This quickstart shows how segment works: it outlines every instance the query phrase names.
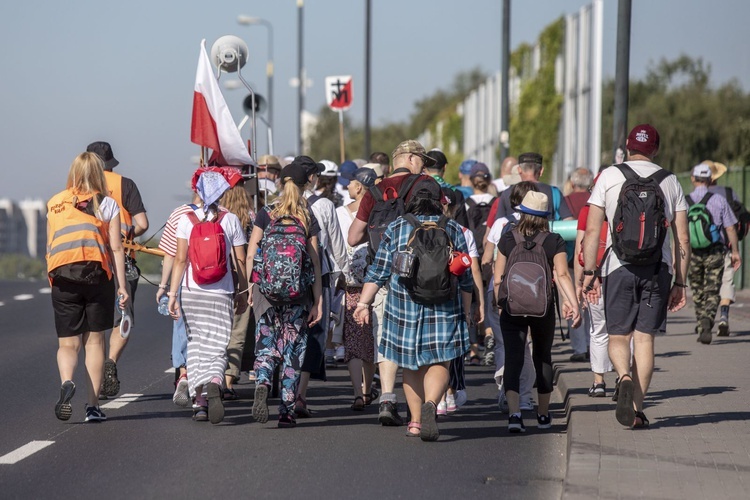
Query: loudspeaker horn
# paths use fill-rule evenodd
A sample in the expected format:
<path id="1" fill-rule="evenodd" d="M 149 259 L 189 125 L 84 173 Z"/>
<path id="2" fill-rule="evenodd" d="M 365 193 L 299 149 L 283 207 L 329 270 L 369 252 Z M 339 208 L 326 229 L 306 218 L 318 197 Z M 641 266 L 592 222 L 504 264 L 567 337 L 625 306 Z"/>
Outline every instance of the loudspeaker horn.
<path id="1" fill-rule="evenodd" d="M 216 40 L 212 46 L 211 51 L 211 60 L 217 67 L 228 73 L 236 72 L 246 64 L 248 59 L 248 45 L 240 38 L 233 35 L 225 35 Z"/>
<path id="2" fill-rule="evenodd" d="M 260 94 L 255 93 L 255 113 L 258 114 L 264 113 L 268 106 L 266 99 Z M 244 113 L 248 116 L 252 116 L 252 94 L 248 94 L 243 101 L 243 107 Z"/>

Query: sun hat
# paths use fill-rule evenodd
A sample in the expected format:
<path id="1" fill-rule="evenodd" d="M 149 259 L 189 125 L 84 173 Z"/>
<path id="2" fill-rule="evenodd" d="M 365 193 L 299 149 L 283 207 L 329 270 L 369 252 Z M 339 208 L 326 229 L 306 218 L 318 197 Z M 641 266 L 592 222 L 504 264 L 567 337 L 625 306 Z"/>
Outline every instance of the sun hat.
<path id="1" fill-rule="evenodd" d="M 519 206 L 515 207 L 517 211 L 525 214 L 543 217 L 549 217 L 548 205 L 548 198 L 546 194 L 534 191 L 528 191 L 524 197 L 522 202 Z"/>
<path id="2" fill-rule="evenodd" d="M 705 160 L 701 163 L 709 165 L 711 172 L 711 177 L 712 181 L 715 181 L 722 176 L 727 172 L 727 166 L 721 163 L 709 160 Z"/>

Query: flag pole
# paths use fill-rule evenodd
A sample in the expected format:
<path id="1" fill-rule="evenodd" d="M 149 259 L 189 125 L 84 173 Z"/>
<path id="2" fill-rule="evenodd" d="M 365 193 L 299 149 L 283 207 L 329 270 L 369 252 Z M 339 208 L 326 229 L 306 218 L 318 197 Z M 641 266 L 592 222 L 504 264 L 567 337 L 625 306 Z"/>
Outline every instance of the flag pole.
<path id="1" fill-rule="evenodd" d="M 339 112 L 339 124 L 340 146 L 340 163 L 343 163 L 345 160 L 345 150 L 344 133 L 344 129 L 343 110 L 339 109 L 338 114 Z"/>

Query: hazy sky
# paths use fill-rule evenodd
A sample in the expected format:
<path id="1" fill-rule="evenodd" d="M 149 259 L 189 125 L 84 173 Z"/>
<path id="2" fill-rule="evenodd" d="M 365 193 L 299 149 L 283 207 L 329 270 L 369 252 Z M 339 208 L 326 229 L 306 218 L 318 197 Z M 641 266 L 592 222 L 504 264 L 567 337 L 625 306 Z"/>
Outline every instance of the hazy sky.
<path id="1" fill-rule="evenodd" d="M 171 210 L 186 199 L 186 183 L 196 166 L 190 161 L 199 149 L 189 141 L 192 96 L 200 40 L 206 37 L 208 48 L 222 34 L 235 34 L 248 41 L 251 60 L 242 73 L 265 96 L 266 31 L 263 27 L 238 26 L 237 15 L 246 14 L 268 19 L 275 29 L 275 145 L 278 153 L 292 152 L 295 144 L 296 91 L 288 83 L 297 72 L 296 0 L 259 1 L 131 0 L 126 2 L 26 0 L 0 3 L 0 64 L 4 77 L 0 86 L 0 142 L 3 165 L 0 176 L 0 198 L 48 197 L 63 188 L 70 162 L 93 140 L 108 140 L 121 164 L 115 171 L 134 179 L 140 187 L 154 229 L 160 227 Z M 373 125 L 407 119 L 415 101 L 449 85 L 457 72 L 478 67 L 491 74 L 500 67 L 501 0 L 373 0 L 373 74 L 372 95 Z M 714 86 L 734 78 L 750 90 L 750 59 L 745 54 L 750 1 L 633 0 L 631 77 L 642 76 L 651 62 L 684 54 L 702 58 L 711 65 Z M 308 91 L 306 110 L 317 112 L 324 101 L 323 82 L 326 75 L 353 74 L 355 101 L 349 115 L 357 121 L 363 117 L 364 31 L 364 0 L 305 0 L 305 67 L 314 84 Z M 559 16 L 576 12 L 587 0 L 517 0 L 511 3 L 511 41 L 514 49 L 520 42 L 533 42 L 544 27 Z M 604 78 L 614 75 L 617 1 L 604 0 Z M 237 123 L 242 118 L 241 101 L 246 91 L 224 91 Z"/>

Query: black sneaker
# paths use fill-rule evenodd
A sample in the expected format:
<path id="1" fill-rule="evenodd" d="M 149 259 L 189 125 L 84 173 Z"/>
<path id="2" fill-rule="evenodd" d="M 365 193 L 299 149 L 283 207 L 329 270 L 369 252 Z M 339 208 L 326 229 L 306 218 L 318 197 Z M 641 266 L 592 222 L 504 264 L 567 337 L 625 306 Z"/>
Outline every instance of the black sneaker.
<path id="1" fill-rule="evenodd" d="M 718 327 L 718 335 L 716 336 L 723 337 L 729 336 L 729 333 L 728 320 L 724 318 L 721 318 Z"/>
<path id="2" fill-rule="evenodd" d="M 221 396 L 222 395 L 222 391 L 218 384 L 211 382 L 206 385 L 208 400 L 208 415 L 209 419 L 212 424 L 217 424 L 223 421 L 225 413 L 225 410 Z"/>
<path id="3" fill-rule="evenodd" d="M 279 415 L 278 424 L 278 428 L 292 428 L 296 427 L 296 420 L 295 416 L 291 413 L 283 413 Z"/>
<path id="4" fill-rule="evenodd" d="M 114 397 L 120 392 L 120 382 L 117 376 L 117 367 L 115 362 L 111 359 L 107 359 L 104 364 L 103 394 L 109 397 Z"/>
<path id="5" fill-rule="evenodd" d="M 538 426 L 539 429 L 547 429 L 551 428 L 551 417 L 549 414 L 545 415 L 541 415 L 537 414 L 537 418 Z"/>
<path id="6" fill-rule="evenodd" d="M 268 390 L 268 386 L 264 384 L 258 384 L 255 390 L 253 407 L 252 408 L 252 415 L 255 420 L 260 423 L 266 423 L 268 420 L 268 408 L 267 404 Z"/>
<path id="7" fill-rule="evenodd" d="M 91 406 L 86 403 L 85 408 L 86 416 L 84 422 L 99 422 L 106 421 L 107 419 L 106 415 L 102 412 L 99 406 Z"/>
<path id="8" fill-rule="evenodd" d="M 525 426 L 523 423 L 522 417 L 514 414 L 510 416 L 509 421 L 508 428 L 509 432 L 514 433 L 522 433 L 526 432 Z"/>
<path id="9" fill-rule="evenodd" d="M 75 393 L 75 385 L 71 380 L 67 380 L 61 385 L 60 392 L 60 397 L 55 406 L 55 414 L 58 419 L 64 421 L 69 420 L 72 414 L 72 406 L 70 402 Z"/>
<path id="10" fill-rule="evenodd" d="M 399 426 L 403 425 L 403 420 L 398 413 L 396 403 L 390 401 L 380 402 L 379 413 L 379 421 L 382 426 Z"/>
<path id="11" fill-rule="evenodd" d="M 594 383 L 588 392 L 588 397 L 606 397 L 606 383 Z"/>

